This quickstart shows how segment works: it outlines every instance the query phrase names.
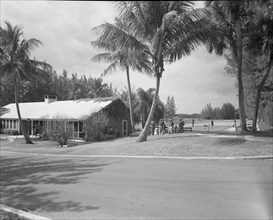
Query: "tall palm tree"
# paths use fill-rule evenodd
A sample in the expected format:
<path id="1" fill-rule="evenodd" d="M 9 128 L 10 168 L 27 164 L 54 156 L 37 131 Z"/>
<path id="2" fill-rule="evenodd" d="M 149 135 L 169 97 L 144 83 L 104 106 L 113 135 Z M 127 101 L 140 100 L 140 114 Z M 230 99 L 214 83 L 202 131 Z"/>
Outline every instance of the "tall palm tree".
<path id="1" fill-rule="evenodd" d="M 132 50 L 141 50 L 150 56 L 153 63 L 153 72 L 156 79 L 156 88 L 151 109 L 144 128 L 136 141 L 142 142 L 147 140 L 150 125 L 154 112 L 159 92 L 160 82 L 164 69 L 164 65 L 166 62 L 171 63 L 182 58 L 182 57 L 190 54 L 196 47 L 209 39 L 210 35 L 209 27 L 207 25 L 208 22 L 206 18 L 207 14 L 206 10 L 199 9 L 193 10 L 193 2 L 189 1 L 139 1 L 125 2 L 121 2 L 116 2 L 116 7 L 118 12 L 118 16 L 123 22 L 127 24 L 129 28 L 129 32 L 121 32 L 115 28 L 104 34 L 108 36 L 108 40 L 112 40 L 122 48 L 129 48 Z"/>
<path id="2" fill-rule="evenodd" d="M 212 23 L 212 30 L 215 34 L 216 38 L 208 44 L 209 52 L 215 51 L 217 55 L 222 55 L 225 50 L 230 50 L 236 67 L 238 90 L 238 95 L 239 109 L 241 124 L 242 131 L 247 131 L 246 122 L 245 108 L 244 104 L 245 100 L 244 95 L 244 90 L 242 76 L 243 49 L 243 42 L 245 38 L 247 31 L 248 26 L 247 21 L 249 18 L 250 14 L 247 8 L 248 0 L 242 1 L 205 1 L 205 7 L 212 11 L 210 19 Z"/>
<path id="3" fill-rule="evenodd" d="M 105 49 L 110 52 L 106 53 L 102 53 L 95 55 L 92 59 L 93 61 L 100 62 L 104 61 L 105 62 L 111 63 L 104 71 L 103 76 L 109 74 L 113 71 L 118 67 L 122 70 L 127 72 L 126 73 L 128 89 L 128 95 L 130 114 L 130 119 L 133 133 L 135 129 L 133 117 L 132 101 L 131 96 L 132 92 L 131 91 L 130 74 L 129 70 L 130 68 L 149 75 L 152 71 L 150 64 L 149 58 L 145 52 L 139 51 L 133 51 L 128 48 L 121 48 L 120 49 L 118 45 L 114 45 L 112 41 L 108 41 L 108 39 L 104 39 L 103 33 L 96 41 L 92 41 L 91 44 L 92 46 L 100 48 Z M 124 32 L 128 31 L 128 27 L 123 23 L 120 20 L 116 19 L 116 23 L 113 26 L 107 23 L 101 25 L 97 27 L 93 28 L 93 30 L 98 31 L 100 30 L 102 33 L 106 32 L 110 30 L 114 27 Z"/>
<path id="4" fill-rule="evenodd" d="M 6 29 L 0 27 L 0 60 L 1 76 L 7 75 L 14 80 L 15 97 L 15 101 L 17 110 L 18 118 L 22 133 L 23 133 L 26 143 L 31 144 L 32 142 L 29 137 L 28 133 L 25 130 L 22 120 L 20 112 L 19 103 L 18 97 L 20 80 L 24 79 L 29 80 L 36 79 L 43 76 L 51 67 L 47 64 L 43 62 L 38 61 L 34 59 L 30 59 L 30 52 L 41 44 L 41 41 L 34 38 L 27 40 L 21 38 L 23 34 L 22 28 L 18 26 L 12 26 L 9 22 L 5 22 L 6 26 Z"/>
<path id="5" fill-rule="evenodd" d="M 263 1 L 259 2 L 255 1 L 249 6 L 254 12 L 254 15 L 251 19 L 251 24 L 250 33 L 247 40 L 247 46 L 246 48 L 249 54 L 251 54 L 254 56 L 261 56 L 259 57 L 265 56 L 267 60 L 268 60 L 262 77 L 257 86 L 257 89 L 255 101 L 255 105 L 253 115 L 253 121 L 252 132 L 255 133 L 256 131 L 256 127 L 261 96 L 262 91 L 264 87 L 266 80 L 270 77 L 268 76 L 273 74 L 272 70 L 273 62 L 273 6 L 272 1 Z"/>

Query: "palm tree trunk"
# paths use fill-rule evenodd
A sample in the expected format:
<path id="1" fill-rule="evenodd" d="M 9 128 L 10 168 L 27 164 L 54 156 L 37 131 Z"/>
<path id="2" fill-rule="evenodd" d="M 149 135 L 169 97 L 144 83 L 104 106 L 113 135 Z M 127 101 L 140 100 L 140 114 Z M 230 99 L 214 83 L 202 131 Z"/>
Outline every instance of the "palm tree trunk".
<path id="1" fill-rule="evenodd" d="M 132 103 L 131 96 L 131 90 L 130 79 L 129 72 L 129 68 L 127 65 L 126 68 L 127 81 L 128 87 L 128 98 L 129 102 L 130 116 L 132 131 L 133 134 L 135 131 L 135 129 L 133 117 Z"/>
<path id="2" fill-rule="evenodd" d="M 255 101 L 255 105 L 253 119 L 252 132 L 255 133 L 256 133 L 256 127 L 258 115 L 260 101 L 261 93 L 267 78 L 268 78 L 269 74 L 273 64 L 273 52 L 270 57 L 269 63 L 268 63 L 265 75 L 264 75 L 262 80 L 258 87 L 257 92 L 257 93 Z"/>
<path id="3" fill-rule="evenodd" d="M 147 121 L 146 121 L 144 129 L 143 129 L 138 137 L 137 142 L 142 142 L 147 140 L 148 132 L 149 134 L 150 124 L 152 120 L 156 105 L 156 104 L 158 97 L 159 90 L 160 84 L 160 76 L 157 75 L 156 80 L 156 89 L 155 94 L 153 98 L 153 102 L 151 108 Z"/>
<path id="4" fill-rule="evenodd" d="M 15 100 L 16 106 L 18 117 L 19 122 L 21 129 L 22 132 L 26 142 L 26 144 L 33 144 L 33 143 L 30 139 L 28 135 L 25 130 L 24 125 L 23 125 L 21 116 L 19 107 L 18 98 L 18 85 L 17 80 L 15 75 L 14 81 L 15 79 Z"/>
<path id="5" fill-rule="evenodd" d="M 235 24 L 236 26 L 237 45 L 236 45 L 238 50 L 237 51 L 237 59 L 235 59 L 237 66 L 237 71 L 238 89 L 238 94 L 239 110 L 241 123 L 241 127 L 243 132 L 247 131 L 246 122 L 245 108 L 244 101 L 244 90 L 242 78 L 242 61 L 243 57 L 242 42 L 241 23 L 240 19 L 238 19 Z M 237 49 L 235 48 L 234 48 L 235 50 Z"/>
<path id="6" fill-rule="evenodd" d="M 143 112 L 141 116 L 141 120 L 142 128 L 146 127 L 145 126 L 145 117 Z"/>

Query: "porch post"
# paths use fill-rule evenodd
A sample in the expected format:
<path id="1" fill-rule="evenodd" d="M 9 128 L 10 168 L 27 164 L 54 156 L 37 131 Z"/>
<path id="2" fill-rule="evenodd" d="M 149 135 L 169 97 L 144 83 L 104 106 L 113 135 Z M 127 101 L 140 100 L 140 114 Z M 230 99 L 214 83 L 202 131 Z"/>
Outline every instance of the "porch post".
<path id="1" fill-rule="evenodd" d="M 33 120 L 31 120 L 31 135 L 33 135 Z"/>
<path id="2" fill-rule="evenodd" d="M 17 127 L 16 128 L 19 134 L 20 134 L 20 121 L 18 120 L 16 120 L 16 125 Z"/>

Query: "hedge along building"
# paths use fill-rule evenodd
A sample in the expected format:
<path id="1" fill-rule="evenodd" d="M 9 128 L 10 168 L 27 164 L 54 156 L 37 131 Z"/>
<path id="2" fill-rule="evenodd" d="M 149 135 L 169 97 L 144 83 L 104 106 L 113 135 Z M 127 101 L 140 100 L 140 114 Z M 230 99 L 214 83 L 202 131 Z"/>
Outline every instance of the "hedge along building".
<path id="1" fill-rule="evenodd" d="M 91 114 L 103 111 L 108 115 L 109 119 L 106 130 L 113 133 L 114 131 L 117 136 L 128 136 L 130 129 L 130 122 L 129 109 L 119 98 L 102 98 L 92 99 L 88 98 L 76 100 L 57 101 L 57 96 L 46 95 L 44 98 L 44 102 L 37 102 L 19 103 L 22 120 L 30 135 L 36 135 L 36 133 L 42 134 L 48 134 L 52 126 L 56 126 L 56 122 L 62 120 L 68 120 L 73 126 L 73 138 L 84 138 L 84 122 Z M 15 102 L 10 104 L 2 107 L 6 110 L 1 116 L 0 120 L 1 132 L 16 131 L 21 135 L 21 132 Z"/>

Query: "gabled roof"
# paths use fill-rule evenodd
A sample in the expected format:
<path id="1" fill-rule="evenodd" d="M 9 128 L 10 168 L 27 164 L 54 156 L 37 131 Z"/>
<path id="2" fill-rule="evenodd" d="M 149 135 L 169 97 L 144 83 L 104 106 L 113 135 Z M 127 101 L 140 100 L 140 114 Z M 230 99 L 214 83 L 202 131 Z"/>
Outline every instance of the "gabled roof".
<path id="1" fill-rule="evenodd" d="M 60 101 L 50 102 L 52 103 L 39 102 L 19 103 L 19 106 L 22 119 L 54 119 L 57 117 L 77 120 L 81 120 L 85 119 L 89 115 L 99 111 L 104 108 L 115 100 L 114 98 L 105 98 L 93 99 L 85 98 L 87 99 L 72 100 Z M 15 103 L 13 103 L 2 107 L 10 110 L 1 116 L 2 119 L 17 119 L 18 117 Z"/>

